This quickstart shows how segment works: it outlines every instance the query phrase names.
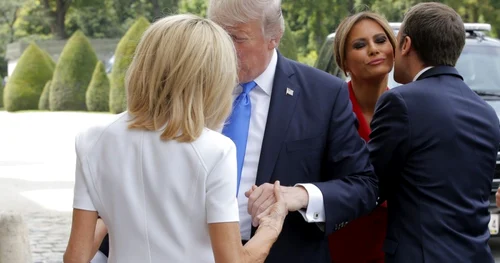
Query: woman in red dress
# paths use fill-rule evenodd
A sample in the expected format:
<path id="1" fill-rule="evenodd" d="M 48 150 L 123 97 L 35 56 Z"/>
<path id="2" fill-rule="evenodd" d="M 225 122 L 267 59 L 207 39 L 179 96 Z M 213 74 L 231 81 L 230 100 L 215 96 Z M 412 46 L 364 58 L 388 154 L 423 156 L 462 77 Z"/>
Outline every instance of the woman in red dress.
<path id="1" fill-rule="evenodd" d="M 395 36 L 387 21 L 379 15 L 371 12 L 361 12 L 347 18 L 342 21 L 336 32 L 334 47 L 334 52 L 337 65 L 351 78 L 348 85 L 353 110 L 357 117 L 359 122 L 358 132 L 362 138 L 368 141 L 370 132 L 370 124 L 374 111 L 376 102 L 382 93 L 387 90 L 388 74 L 392 69 L 394 61 Z M 384 262 L 383 243 L 386 235 L 387 215 L 387 207 L 384 202 L 370 214 L 355 220 L 351 222 L 343 228 L 330 235 L 329 241 L 332 263 L 375 263 Z"/>

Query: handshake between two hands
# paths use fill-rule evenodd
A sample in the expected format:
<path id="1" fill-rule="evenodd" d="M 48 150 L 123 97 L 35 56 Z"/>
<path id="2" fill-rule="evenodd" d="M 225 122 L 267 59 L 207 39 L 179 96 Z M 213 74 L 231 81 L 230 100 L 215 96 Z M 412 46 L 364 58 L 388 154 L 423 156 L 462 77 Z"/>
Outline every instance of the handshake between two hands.
<path id="1" fill-rule="evenodd" d="M 273 184 L 266 183 L 259 186 L 254 185 L 251 189 L 244 193 L 248 200 L 248 212 L 252 217 L 252 225 L 256 227 L 271 220 L 276 221 L 283 221 L 289 211 L 291 212 L 306 208 L 308 204 L 308 194 L 304 187 L 292 187 L 280 186 L 280 182 L 278 180 Z"/>

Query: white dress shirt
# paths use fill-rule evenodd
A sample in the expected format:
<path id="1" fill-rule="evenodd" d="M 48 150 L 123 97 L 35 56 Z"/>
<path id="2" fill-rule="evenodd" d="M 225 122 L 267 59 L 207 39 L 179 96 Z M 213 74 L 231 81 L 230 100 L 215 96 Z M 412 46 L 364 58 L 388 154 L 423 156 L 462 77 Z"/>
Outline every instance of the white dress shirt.
<path id="1" fill-rule="evenodd" d="M 128 130 L 128 122 L 132 117 L 126 112 L 119 115 L 111 122 L 105 125 L 91 128 L 77 136 L 75 145 L 77 157 L 74 198 L 74 208 L 98 212 L 109 230 L 110 246 L 109 262 L 131 263 L 142 262 L 193 262 L 214 263 L 214 258 L 208 228 L 209 223 L 238 222 L 238 206 L 236 198 L 237 169 L 236 148 L 232 141 L 218 132 L 204 129 L 200 137 L 191 143 L 183 143 L 172 140 L 163 142 L 160 138 L 161 131 Z"/>
<path id="2" fill-rule="evenodd" d="M 428 67 L 426 67 L 422 69 L 422 70 L 417 73 L 413 79 L 413 81 L 416 81 L 423 73 L 432 68 L 434 67 L 430 66 Z"/>
<path id="3" fill-rule="evenodd" d="M 248 212 L 248 199 L 244 194 L 255 184 L 262 145 L 268 114 L 277 62 L 277 53 L 275 50 L 271 60 L 265 71 L 258 77 L 254 80 L 257 85 L 249 94 L 251 103 L 251 113 L 247 143 L 243 165 L 239 189 L 238 198 L 241 237 L 245 240 L 250 239 L 251 233 L 251 216 Z M 236 98 L 241 92 L 243 87 L 239 86 L 233 91 Z"/>
<path id="4" fill-rule="evenodd" d="M 249 94 L 252 106 L 247 143 L 244 160 L 238 197 L 239 214 L 241 235 L 242 239 L 246 240 L 250 239 L 251 233 L 251 216 L 248 212 L 248 198 L 244 195 L 256 182 L 257 173 L 268 114 L 271 98 L 274 79 L 278 58 L 276 50 L 275 50 L 268 66 L 264 72 L 254 80 L 257 85 Z M 307 211 L 300 211 L 307 222 L 325 222 L 324 216 L 323 197 L 321 191 L 315 186 L 311 184 L 300 184 L 308 191 L 309 197 L 309 205 Z M 233 91 L 236 98 L 241 92 L 243 87 L 239 86 Z"/>

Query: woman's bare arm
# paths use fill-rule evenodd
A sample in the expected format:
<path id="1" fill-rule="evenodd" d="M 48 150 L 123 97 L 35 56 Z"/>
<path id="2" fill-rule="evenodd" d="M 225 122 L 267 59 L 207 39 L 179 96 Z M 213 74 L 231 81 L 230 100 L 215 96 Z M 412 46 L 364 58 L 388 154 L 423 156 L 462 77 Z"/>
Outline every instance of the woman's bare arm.
<path id="1" fill-rule="evenodd" d="M 209 232 L 216 263 L 255 263 L 264 262 L 272 246 L 277 239 L 282 228 L 283 222 L 288 210 L 282 196 L 278 180 L 275 184 L 274 189 L 277 202 L 269 208 L 268 215 L 262 218 L 256 233 L 244 247 L 241 243 L 241 237 L 238 222 L 222 223 L 215 223 L 209 224 Z"/>
<path id="2" fill-rule="evenodd" d="M 94 241 L 94 235 L 96 226 L 97 216 L 97 212 L 93 211 L 89 211 L 77 209 L 73 209 L 73 216 L 72 227 L 70 237 L 66 251 L 63 258 L 64 263 L 88 263 L 92 258 L 91 254 Z"/>

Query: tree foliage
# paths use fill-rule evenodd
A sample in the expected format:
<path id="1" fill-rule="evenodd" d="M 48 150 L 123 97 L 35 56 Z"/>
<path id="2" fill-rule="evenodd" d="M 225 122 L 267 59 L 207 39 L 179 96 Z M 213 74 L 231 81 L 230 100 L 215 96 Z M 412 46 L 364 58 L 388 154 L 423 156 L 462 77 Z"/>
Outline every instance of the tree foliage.
<path id="1" fill-rule="evenodd" d="M 184 13 L 189 13 L 198 15 L 202 17 L 206 17 L 206 12 L 208 4 L 208 0 L 181 0 L 179 3 L 179 12 Z"/>
<path id="2" fill-rule="evenodd" d="M 39 39 L 48 38 L 65 38 L 80 29 L 86 36 L 93 38 L 117 38 L 122 37 L 138 17 L 144 17 L 149 21 L 154 21 L 160 17 L 177 13 L 193 13 L 205 18 L 208 0 L 15 0 L 0 0 L 0 56 L 4 55 L 5 44 L 21 38 Z M 295 39 L 299 61 L 308 62 L 313 58 L 327 35 L 335 30 L 341 20 L 348 15 L 358 11 L 369 10 L 377 12 L 383 15 L 390 21 L 397 22 L 401 21 L 405 12 L 414 4 L 429 0 L 282 0 L 283 14 Z M 461 14 L 465 22 L 485 22 L 492 24 L 491 36 L 500 36 L 500 0 L 437 0 L 452 7 Z M 2 12 L 6 14 L 7 19 L 2 18 Z"/>
<path id="3" fill-rule="evenodd" d="M 297 51 L 295 39 L 294 34 L 290 29 L 287 22 L 286 24 L 285 22 L 285 31 L 282 38 L 278 48 L 282 55 L 283 55 L 288 58 L 293 60 L 297 60 L 298 53 Z"/>
<path id="4" fill-rule="evenodd" d="M 4 89 L 4 85 L 3 81 L 0 81 L 0 108 L 3 108 L 4 104 L 3 106 L 3 99 Z"/>

